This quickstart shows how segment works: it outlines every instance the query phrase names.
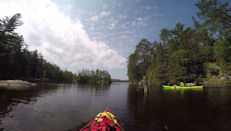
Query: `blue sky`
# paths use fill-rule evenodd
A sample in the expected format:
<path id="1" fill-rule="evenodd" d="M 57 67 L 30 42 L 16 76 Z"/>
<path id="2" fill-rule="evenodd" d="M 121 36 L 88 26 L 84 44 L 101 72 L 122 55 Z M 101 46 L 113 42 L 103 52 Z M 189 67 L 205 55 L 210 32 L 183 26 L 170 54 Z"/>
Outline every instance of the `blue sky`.
<path id="1" fill-rule="evenodd" d="M 37 50 L 42 53 L 47 60 L 60 66 L 61 68 L 77 72 L 83 68 L 94 69 L 98 68 L 108 70 L 113 78 L 127 79 L 127 59 L 130 53 L 134 51 L 136 45 L 142 38 L 146 38 L 152 42 L 155 40 L 158 41 L 160 30 L 163 28 L 173 29 L 176 23 L 180 22 L 188 26 L 193 26 L 192 16 L 196 16 L 197 9 L 195 3 L 199 0 L 42 0 L 38 1 L 34 0 L 23 0 L 19 2 L 15 0 L 4 0 L 0 2 L 0 17 L 11 16 L 15 13 L 21 13 L 24 25 L 17 30 L 24 36 L 26 42 L 30 47 L 31 50 Z"/>

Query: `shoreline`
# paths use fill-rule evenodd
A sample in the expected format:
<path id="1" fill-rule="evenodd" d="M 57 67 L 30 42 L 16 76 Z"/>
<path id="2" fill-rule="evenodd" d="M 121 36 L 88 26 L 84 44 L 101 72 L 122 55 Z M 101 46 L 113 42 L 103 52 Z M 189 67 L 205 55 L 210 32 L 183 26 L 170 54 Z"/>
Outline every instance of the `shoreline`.
<path id="1" fill-rule="evenodd" d="M 31 87 L 37 86 L 37 84 L 35 83 L 31 83 L 27 81 L 19 80 L 0 80 L 0 88 L 9 89 L 19 90 L 22 89 L 27 89 Z"/>
<path id="2" fill-rule="evenodd" d="M 209 81 L 205 81 L 203 82 L 199 85 L 203 85 L 205 87 L 213 87 L 218 86 L 223 87 L 227 87 L 231 86 L 231 81 L 212 81 L 214 82 Z M 132 81 L 134 82 L 128 82 L 130 86 L 131 85 L 143 86 L 143 81 L 136 82 Z M 150 82 L 148 82 L 148 86 L 154 86 L 152 85 L 161 86 L 160 84 L 150 84 Z"/>

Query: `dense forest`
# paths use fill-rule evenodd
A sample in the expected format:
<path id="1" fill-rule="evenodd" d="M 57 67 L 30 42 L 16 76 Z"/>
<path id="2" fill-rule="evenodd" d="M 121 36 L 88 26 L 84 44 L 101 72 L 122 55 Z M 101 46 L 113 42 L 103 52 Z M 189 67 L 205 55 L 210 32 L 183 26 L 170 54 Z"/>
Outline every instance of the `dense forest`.
<path id="1" fill-rule="evenodd" d="M 160 33 L 160 41 L 155 41 L 152 43 L 146 39 L 142 39 L 138 44 L 134 52 L 128 57 L 128 73 L 129 81 L 136 82 L 141 81 L 143 76 L 147 76 L 150 83 L 155 84 L 176 84 L 180 82 L 193 82 L 198 84 L 204 81 L 231 81 L 231 8 L 228 2 L 221 2 L 217 0 L 202 0 L 195 4 L 198 8 L 197 17 L 192 17 L 194 27 L 186 27 L 181 23 L 177 23 L 173 29 L 162 29 Z"/>
<path id="2" fill-rule="evenodd" d="M 96 71 L 83 70 L 77 74 L 75 74 L 69 71 L 60 69 L 58 66 L 47 61 L 43 58 L 42 54 L 37 51 L 29 51 L 28 46 L 25 42 L 22 35 L 15 32 L 15 30 L 18 26 L 22 25 L 22 21 L 20 20 L 21 16 L 20 14 L 16 14 L 11 17 L 7 17 L 3 19 L 0 19 L 0 80 L 9 79 L 18 79 L 34 81 L 58 82 L 69 82 L 92 83 L 110 83 L 111 79 L 110 74 L 106 71 L 102 71 L 97 69 Z"/>

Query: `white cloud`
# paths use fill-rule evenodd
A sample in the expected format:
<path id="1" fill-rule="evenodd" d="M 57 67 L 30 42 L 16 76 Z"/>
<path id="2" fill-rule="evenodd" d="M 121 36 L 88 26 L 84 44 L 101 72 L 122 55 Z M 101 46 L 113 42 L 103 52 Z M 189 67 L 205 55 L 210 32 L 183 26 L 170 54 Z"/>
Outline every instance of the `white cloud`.
<path id="1" fill-rule="evenodd" d="M 93 15 L 90 19 L 91 21 L 96 22 L 97 22 L 99 18 L 96 14 L 94 17 Z"/>
<path id="2" fill-rule="evenodd" d="M 157 9 L 157 6 L 146 6 L 145 9 L 148 10 L 152 10 Z"/>
<path id="3" fill-rule="evenodd" d="M 134 21 L 130 24 L 133 26 L 137 25 L 136 24 L 136 21 Z"/>
<path id="4" fill-rule="evenodd" d="M 125 15 L 118 15 L 118 18 L 122 20 L 123 19 L 128 17 Z"/>
<path id="5" fill-rule="evenodd" d="M 111 17 L 108 21 L 110 24 L 109 29 L 112 30 L 114 29 L 116 25 L 119 21 L 120 20 L 113 18 L 115 17 Z"/>
<path id="6" fill-rule="evenodd" d="M 111 14 L 111 12 L 110 11 L 106 12 L 108 11 L 103 11 L 98 15 L 97 15 L 94 13 L 88 14 L 91 15 L 92 15 L 90 19 L 89 20 L 93 22 L 97 22 L 101 19 L 99 18 L 105 17 Z M 94 15 L 93 16 L 93 14 L 94 14 Z"/>
<path id="7" fill-rule="evenodd" d="M 104 10 L 108 7 L 107 3 L 106 5 L 105 3 L 102 8 Z"/>
<path id="8" fill-rule="evenodd" d="M 112 13 L 109 11 L 102 11 L 100 15 L 102 17 L 104 17 L 110 15 Z"/>
<path id="9" fill-rule="evenodd" d="M 109 29 L 112 30 L 115 28 L 115 23 L 111 23 Z"/>
<path id="10" fill-rule="evenodd" d="M 16 30 L 24 36 L 26 42 L 32 50 L 36 49 L 43 54 L 45 58 L 49 61 L 53 62 L 62 67 L 76 72 L 80 69 L 85 68 L 93 69 L 97 68 L 112 69 L 125 69 L 126 59 L 119 55 L 118 52 L 112 49 L 105 43 L 93 40 L 91 40 L 85 30 L 83 25 L 79 19 L 73 20 L 66 14 L 57 8 L 55 4 L 48 0 L 42 0 L 36 1 L 28 0 L 30 1 L 23 0 L 19 2 L 15 0 L 16 1 L 0 1 L 0 16 L 3 17 L 7 16 L 11 16 L 16 13 L 21 13 L 22 17 L 23 25 Z M 93 20 L 95 20 L 98 18 L 94 17 Z M 107 15 L 111 13 L 107 13 L 103 15 Z"/>
<path id="11" fill-rule="evenodd" d="M 140 18 L 137 18 L 138 21 L 142 21 L 142 18 L 138 17 Z"/>

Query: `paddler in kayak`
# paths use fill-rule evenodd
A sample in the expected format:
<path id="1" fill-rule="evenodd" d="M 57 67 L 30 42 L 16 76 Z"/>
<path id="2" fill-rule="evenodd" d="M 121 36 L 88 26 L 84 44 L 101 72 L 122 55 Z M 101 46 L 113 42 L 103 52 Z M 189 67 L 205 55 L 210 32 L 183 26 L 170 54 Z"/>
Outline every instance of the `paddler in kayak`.
<path id="1" fill-rule="evenodd" d="M 184 87 L 184 83 L 182 82 L 180 82 L 180 87 Z"/>
<path id="2" fill-rule="evenodd" d="M 171 86 L 176 88 L 177 85 L 173 85 Z"/>

